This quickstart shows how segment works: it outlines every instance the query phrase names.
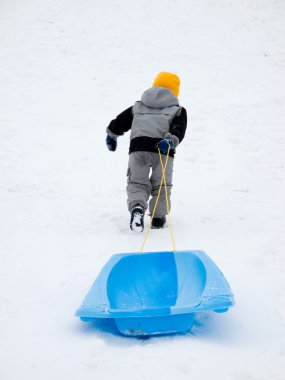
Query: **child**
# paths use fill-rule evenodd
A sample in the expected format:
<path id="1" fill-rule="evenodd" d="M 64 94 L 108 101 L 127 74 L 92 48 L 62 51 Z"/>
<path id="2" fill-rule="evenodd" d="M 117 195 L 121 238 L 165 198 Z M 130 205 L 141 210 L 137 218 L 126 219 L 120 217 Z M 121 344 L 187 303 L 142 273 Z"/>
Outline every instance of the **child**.
<path id="1" fill-rule="evenodd" d="M 170 197 L 172 182 L 173 162 L 176 148 L 184 137 L 187 125 L 187 116 L 186 109 L 180 106 L 178 99 L 180 80 L 176 74 L 161 71 L 154 80 L 153 86 L 143 93 L 141 100 L 118 115 L 116 119 L 112 120 L 107 128 L 106 144 L 110 151 L 115 151 L 117 146 L 117 137 L 131 129 L 128 168 L 127 200 L 128 208 L 131 214 L 130 226 L 132 230 L 141 232 L 144 228 L 144 215 L 148 207 L 148 202 L 150 195 L 149 210 L 152 215 L 157 197 L 162 175 L 161 163 L 158 152 L 159 147 L 164 165 L 169 147 L 169 156 L 165 174 L 168 197 Z M 151 228 L 163 228 L 166 221 L 167 208 L 165 196 L 162 192 L 152 222 Z"/>

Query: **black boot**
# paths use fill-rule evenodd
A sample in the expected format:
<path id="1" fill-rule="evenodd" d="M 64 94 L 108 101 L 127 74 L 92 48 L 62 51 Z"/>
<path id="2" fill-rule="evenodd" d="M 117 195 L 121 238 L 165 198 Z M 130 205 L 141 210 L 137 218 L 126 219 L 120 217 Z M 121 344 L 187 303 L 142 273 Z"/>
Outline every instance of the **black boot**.
<path id="1" fill-rule="evenodd" d="M 131 210 L 131 216 L 130 225 L 130 229 L 137 232 L 142 232 L 144 229 L 144 208 L 139 204 L 135 204 Z"/>
<path id="2" fill-rule="evenodd" d="M 152 221 L 152 223 L 151 228 L 154 229 L 159 229 L 164 227 L 166 221 L 166 217 L 158 218 L 154 217 Z"/>

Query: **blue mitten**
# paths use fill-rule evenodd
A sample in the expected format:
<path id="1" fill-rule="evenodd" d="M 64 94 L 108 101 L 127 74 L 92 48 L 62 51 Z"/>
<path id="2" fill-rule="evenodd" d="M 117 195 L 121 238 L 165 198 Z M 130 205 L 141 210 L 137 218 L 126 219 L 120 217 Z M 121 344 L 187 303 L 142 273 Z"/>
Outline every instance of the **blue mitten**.
<path id="1" fill-rule="evenodd" d="M 156 146 L 159 148 L 162 153 L 167 153 L 170 146 L 170 150 L 173 149 L 174 149 L 174 142 L 169 138 L 165 138 L 158 142 Z"/>
<path id="2" fill-rule="evenodd" d="M 117 139 L 116 137 L 112 137 L 108 135 L 107 134 L 106 140 L 106 144 L 109 150 L 111 151 L 115 151 L 117 147 Z"/>

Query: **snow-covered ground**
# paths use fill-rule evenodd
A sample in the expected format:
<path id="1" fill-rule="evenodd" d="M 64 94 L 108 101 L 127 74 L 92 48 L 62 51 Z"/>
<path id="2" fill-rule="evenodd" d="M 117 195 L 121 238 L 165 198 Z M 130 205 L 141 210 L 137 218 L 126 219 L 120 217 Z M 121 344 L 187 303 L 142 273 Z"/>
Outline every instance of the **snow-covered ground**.
<path id="1" fill-rule="evenodd" d="M 0 265 L 0 380 L 123 379 L 167 379 L 280 380 L 285 378 L 285 265 L 284 202 L 285 184 L 284 171 L 285 5 L 283 0 L 201 0 L 149 0 L 145 1 L 61 0 L 0 0 L 0 9 Z M 189 128 L 175 160 L 172 218 L 177 249 L 203 249 L 217 263 L 229 281 L 236 298 L 236 305 L 229 313 L 201 315 L 190 334 L 144 340 L 126 338 L 81 322 L 73 314 L 101 268 L 113 253 L 139 251 L 144 236 L 129 232 L 125 195 L 128 136 L 121 137 L 116 154 L 109 152 L 105 146 L 105 129 L 111 119 L 134 102 L 150 86 L 155 75 L 162 70 L 177 72 L 182 80 L 180 101 L 188 110 Z M 151 231 L 145 250 L 172 249 L 167 228 L 161 231 Z"/>

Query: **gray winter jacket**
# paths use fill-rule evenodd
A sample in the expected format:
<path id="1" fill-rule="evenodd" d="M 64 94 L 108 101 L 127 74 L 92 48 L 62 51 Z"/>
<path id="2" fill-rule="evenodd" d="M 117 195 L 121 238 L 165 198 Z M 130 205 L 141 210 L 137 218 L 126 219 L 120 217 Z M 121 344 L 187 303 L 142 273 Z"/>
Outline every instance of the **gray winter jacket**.
<path id="1" fill-rule="evenodd" d="M 144 92 L 140 101 L 136 102 L 133 107 L 129 108 L 116 117 L 116 119 L 112 120 L 107 129 L 107 133 L 112 136 L 120 136 L 131 128 L 130 145 L 130 153 L 137 151 L 146 151 L 157 152 L 156 144 L 163 138 L 170 138 L 173 140 L 175 147 L 181 142 L 184 137 L 187 125 L 187 114 L 185 108 L 180 106 L 178 100 L 171 91 L 163 87 L 152 87 Z M 172 150 L 169 155 L 173 156 L 176 151 Z"/>

